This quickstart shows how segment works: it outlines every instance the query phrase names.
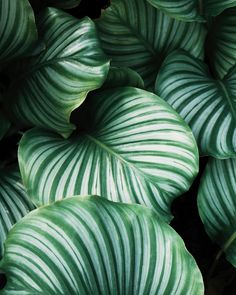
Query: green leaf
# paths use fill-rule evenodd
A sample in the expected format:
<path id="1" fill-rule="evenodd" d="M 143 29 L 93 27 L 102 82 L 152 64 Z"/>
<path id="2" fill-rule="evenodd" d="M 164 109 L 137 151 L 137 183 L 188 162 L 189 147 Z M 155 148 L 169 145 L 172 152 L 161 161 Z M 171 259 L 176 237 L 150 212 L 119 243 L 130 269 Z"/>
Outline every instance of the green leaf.
<path id="1" fill-rule="evenodd" d="M 236 78 L 236 67 L 226 76 L 224 80 L 216 80 L 212 78 L 206 65 L 201 61 L 194 58 L 184 51 L 176 51 L 168 56 L 161 68 L 156 81 L 155 93 L 164 99 L 181 115 L 190 126 L 197 141 L 201 155 L 209 155 L 220 158 L 236 157 L 236 144 L 235 140 L 236 128 L 236 90 L 235 86 Z"/>
<path id="2" fill-rule="evenodd" d="M 191 23 L 182 22 L 169 17 L 161 12 L 151 5 L 145 0 L 113 0 L 110 7 L 104 11 L 101 18 L 96 21 L 103 47 L 105 51 L 112 59 L 112 65 L 119 67 L 129 67 L 138 72 L 144 80 L 146 88 L 152 89 L 159 68 L 163 60 L 169 53 L 178 48 L 182 48 L 190 52 L 195 56 L 201 58 L 203 57 L 203 47 L 205 36 L 205 29 L 203 25 L 195 22 Z"/>
<path id="3" fill-rule="evenodd" d="M 106 80 L 102 87 L 102 89 L 114 88 L 117 87 L 126 86 L 130 86 L 139 88 L 144 89 L 144 84 L 143 80 L 139 74 L 133 70 L 129 68 L 121 67 L 123 68 L 111 67 L 110 69 Z"/>
<path id="4" fill-rule="evenodd" d="M 1 269 L 7 273 L 7 285 L 0 293 L 4 295 L 20 293 L 25 294 L 48 294 L 52 295 L 77 294 L 118 294 L 162 294 L 203 295 L 204 289 L 201 274 L 193 258 L 186 249 L 182 240 L 174 230 L 159 219 L 153 211 L 142 206 L 114 203 L 98 197 L 73 197 L 33 211 L 15 226 L 10 233 L 6 242 L 5 254 L 1 264 Z"/>
<path id="5" fill-rule="evenodd" d="M 210 28 L 206 42 L 207 53 L 208 59 L 215 74 L 215 76 L 221 79 L 228 73 L 229 69 L 233 67 L 236 63 L 236 9 L 231 9 L 226 11 L 214 19 Z"/>
<path id="6" fill-rule="evenodd" d="M 30 126 L 39 126 L 53 130 L 66 137 L 75 129 L 74 125 L 70 123 L 70 115 L 72 111 L 81 105 L 89 91 L 99 88 L 103 83 L 106 77 L 109 67 L 109 63 L 100 47 L 95 26 L 93 22 L 88 18 L 79 20 L 60 10 L 53 8 L 48 8 L 39 20 L 39 31 L 46 46 L 46 50 L 42 52 L 38 56 L 19 64 L 9 95 L 13 100 L 10 105 L 17 125 Z"/>
<path id="7" fill-rule="evenodd" d="M 3 244 L 6 238 L 9 231 L 16 222 L 17 222 L 25 215 L 30 211 L 35 208 L 31 201 L 27 195 L 23 186 L 21 183 L 20 175 L 18 167 L 13 167 L 9 168 L 2 168 L 0 171 L 0 217 L 1 215 L 0 222 L 0 259 L 3 254 Z"/>
<path id="8" fill-rule="evenodd" d="M 70 9 L 75 7 L 79 5 L 81 1 L 82 0 L 43 0 L 48 4 L 46 5 L 57 7 L 63 9 Z"/>
<path id="9" fill-rule="evenodd" d="M 220 14 L 225 10 L 232 7 L 236 7 L 236 1 L 234 0 L 177 0 L 147 0 L 150 4 L 159 9 L 168 15 L 174 18 L 189 22 L 196 21 L 204 21 L 203 16 L 207 17 L 212 16 L 216 16 Z"/>
<path id="10" fill-rule="evenodd" d="M 34 14 L 32 8 L 27 0 L 0 0 L 0 62 L 4 63 L 22 56 L 26 54 L 33 44 L 37 39 L 37 31 L 35 23 Z"/>
<path id="11" fill-rule="evenodd" d="M 4 116 L 2 112 L 0 110 L 0 140 L 2 139 L 10 127 L 10 123 L 8 119 Z"/>
<path id="12" fill-rule="evenodd" d="M 226 259 L 236 267 L 236 198 L 235 200 L 236 192 L 236 159 L 218 160 L 220 159 L 211 159 L 207 165 L 207 166 L 201 180 L 201 184 L 199 188 L 198 197 L 198 205 L 199 213 L 208 234 L 213 241 L 219 244 L 222 249 L 226 254 Z"/>
<path id="13" fill-rule="evenodd" d="M 192 0 L 148 0 L 149 3 L 155 7 L 159 9 L 171 17 L 173 17 L 177 19 L 189 22 L 194 21 L 202 21 L 204 20 L 200 13 L 202 9 L 201 2 L 202 1 Z"/>
<path id="14" fill-rule="evenodd" d="M 93 194 L 106 196 L 111 200 L 129 203 L 139 203 L 153 208 L 167 221 L 171 220 L 170 206 L 173 199 L 188 189 L 198 171 L 198 153 L 195 141 L 189 128 L 179 116 L 162 100 L 153 94 L 146 91 L 130 87 L 125 87 L 103 91 L 91 97 L 90 96 L 87 111 L 87 119 L 90 124 L 88 128 L 66 140 L 54 133 L 36 128 L 25 133 L 20 143 L 18 156 L 23 182 L 32 200 L 39 205 L 49 203 L 67 196 Z"/>
<path id="15" fill-rule="evenodd" d="M 216 16 L 218 15 L 228 8 L 235 7 L 236 5 L 236 1 L 234 0 L 223 0 L 225 1 L 219 0 L 206 0 L 204 4 L 204 10 L 206 15 Z M 202 2 L 204 1 L 202 0 L 201 0 Z"/>

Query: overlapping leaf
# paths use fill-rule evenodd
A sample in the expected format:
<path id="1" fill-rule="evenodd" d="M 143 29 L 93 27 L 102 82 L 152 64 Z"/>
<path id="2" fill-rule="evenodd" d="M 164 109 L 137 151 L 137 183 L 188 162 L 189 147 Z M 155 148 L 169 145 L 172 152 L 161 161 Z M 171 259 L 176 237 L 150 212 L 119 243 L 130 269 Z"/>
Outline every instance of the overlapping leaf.
<path id="1" fill-rule="evenodd" d="M 25 215 L 35 207 L 27 195 L 21 181 L 20 175 L 18 167 L 13 167 L 9 168 L 2 168 L 0 171 L 0 258 L 3 253 L 3 244 L 6 238 L 9 231 L 15 223 L 21 219 Z"/>
<path id="2" fill-rule="evenodd" d="M 112 59 L 112 65 L 120 67 L 122 66 L 131 68 L 138 72 L 143 77 L 146 88 L 152 88 L 160 65 L 165 57 L 172 51 L 178 48 L 182 48 L 190 52 L 197 57 L 203 57 L 203 46 L 205 35 L 205 31 L 204 26 L 198 23 L 187 23 L 176 20 L 168 16 L 149 4 L 146 0 L 113 0 L 110 7 L 104 11 L 103 15 L 96 23 L 99 31 L 99 35 L 102 41 L 102 45 L 105 51 Z"/>
<path id="3" fill-rule="evenodd" d="M 208 59 L 211 65 L 214 72 L 215 76 L 221 79 L 225 76 L 228 72 L 236 63 L 236 8 L 230 9 L 226 11 L 217 17 L 215 19 L 212 23 L 211 27 L 209 31 L 207 40 L 206 44 L 207 52 Z"/>
<path id="4" fill-rule="evenodd" d="M 226 76 L 224 80 L 214 80 L 211 76 L 206 65 L 199 60 L 194 58 L 187 53 L 182 51 L 178 51 L 169 55 L 163 64 L 156 81 L 155 92 L 169 103 L 185 120 L 190 126 L 196 138 L 202 155 L 210 155 L 221 158 L 236 157 L 236 90 L 235 86 L 236 82 L 236 68 L 233 68 L 231 72 Z"/>
<path id="5" fill-rule="evenodd" d="M 36 204 L 46 204 L 67 196 L 93 194 L 106 196 L 111 200 L 129 203 L 136 202 L 152 207 L 166 220 L 170 220 L 170 205 L 173 199 L 184 191 L 188 190 L 198 170 L 198 154 L 196 144 L 189 128 L 179 116 L 162 100 L 153 94 L 146 91 L 130 87 L 125 87 L 103 91 L 89 98 L 91 103 L 88 107 L 88 122 L 90 126 L 87 131 L 83 131 L 66 140 L 51 132 L 36 129 L 26 132 L 20 143 L 18 156 L 22 177 L 29 194 Z"/>
<path id="6" fill-rule="evenodd" d="M 73 197 L 36 210 L 31 213 L 18 223 L 10 233 L 6 243 L 6 251 L 0 266 L 7 275 L 7 285 L 0 293 L 4 295 L 22 292 L 26 294 L 48 294 L 52 295 L 77 294 L 134 294 L 160 294 L 167 295 L 171 294 L 198 295 L 203 295 L 203 284 L 201 274 L 193 258 L 186 249 L 182 240 L 171 227 L 157 218 L 156 214 L 150 210 L 141 206 L 114 203 L 98 197 Z"/>
<path id="7" fill-rule="evenodd" d="M 144 83 L 140 75 L 136 72 L 129 68 L 123 68 L 125 67 L 119 68 L 115 67 L 111 67 L 110 69 L 106 80 L 102 86 L 102 89 L 106 89 L 111 88 L 125 86 L 130 86 L 139 88 L 143 89 L 144 87 Z"/>
<path id="8" fill-rule="evenodd" d="M 198 206 L 200 215 L 208 234 L 212 240 L 220 245 L 223 251 L 225 251 L 227 260 L 231 262 L 236 268 L 236 159 L 218 160 L 220 159 L 211 159 L 207 166 L 202 178 L 198 196 Z"/>
<path id="9" fill-rule="evenodd" d="M 192 21 L 202 21 L 204 20 L 203 16 L 209 17 L 210 16 L 216 16 L 218 15 L 228 8 L 236 6 L 236 0 L 223 0 L 225 1 L 219 0 L 180 0 L 146 0 L 149 2 L 155 7 L 174 18 L 189 22 Z"/>
<path id="10" fill-rule="evenodd" d="M 52 6 L 59 7 L 57 8 L 68 9 L 73 8 L 77 6 L 78 6 L 81 1 L 82 0 L 43 0 L 48 4 L 46 5 Z"/>
<path id="11" fill-rule="evenodd" d="M 0 62 L 3 63 L 12 60 L 25 54 L 37 39 L 37 31 L 34 18 L 34 14 L 28 0 L 1 0 L 0 3 Z"/>
<path id="12" fill-rule="evenodd" d="M 17 124 L 17 125 L 30 126 L 35 125 L 54 130 L 66 137 L 71 133 L 75 126 L 69 122 L 71 112 L 83 102 L 88 92 L 101 86 L 105 79 L 108 71 L 108 61 L 100 47 L 95 27 L 93 23 L 90 19 L 86 18 L 79 20 L 71 16 L 60 10 L 53 8 L 48 8 L 39 20 L 39 31 L 46 45 L 46 50 L 37 56 L 18 65 L 18 70 L 15 74 L 15 79 L 12 85 L 9 95 L 13 100 L 10 101 L 10 106 Z"/>

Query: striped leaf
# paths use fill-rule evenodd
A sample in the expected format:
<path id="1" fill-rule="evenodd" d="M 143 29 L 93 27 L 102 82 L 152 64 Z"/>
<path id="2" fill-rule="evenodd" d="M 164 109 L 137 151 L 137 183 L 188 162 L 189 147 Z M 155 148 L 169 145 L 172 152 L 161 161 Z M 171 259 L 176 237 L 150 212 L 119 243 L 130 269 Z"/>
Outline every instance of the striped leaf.
<path id="1" fill-rule="evenodd" d="M 10 126 L 10 122 L 9 121 L 0 110 L 0 141 L 4 136 L 5 134 L 8 130 Z"/>
<path id="2" fill-rule="evenodd" d="M 218 160 L 220 159 L 211 159 L 207 165 L 206 169 L 202 177 L 201 183 L 198 194 L 198 205 L 199 213 L 208 234 L 213 241 L 219 244 L 223 251 L 225 252 L 227 260 L 236 268 L 236 159 Z"/>
<path id="3" fill-rule="evenodd" d="M 37 56 L 18 64 L 17 70 L 14 78 L 9 95 L 12 99 L 9 107 L 12 111 L 17 125 L 30 126 L 41 126 L 55 131 L 66 137 L 75 129 L 75 126 L 69 122 L 71 112 L 83 102 L 88 92 L 101 86 L 105 79 L 109 68 L 107 59 L 100 47 L 99 42 L 94 24 L 89 18 L 79 20 L 60 10 L 53 8 L 48 8 L 39 19 L 39 31 L 46 45 L 46 49 Z"/>
<path id="4" fill-rule="evenodd" d="M 236 0 L 146 0 L 150 3 L 155 7 L 174 18 L 189 22 L 192 21 L 202 21 L 205 19 L 201 16 L 203 15 L 207 17 L 212 16 L 216 16 L 220 14 L 225 10 L 232 7 L 236 6 Z"/>
<path id="5" fill-rule="evenodd" d="M 25 215 L 34 208 L 34 206 L 31 201 L 28 197 L 22 184 L 21 183 L 20 175 L 18 167 L 13 167 L 9 168 L 5 168 L 0 170 L 0 259 L 3 254 L 3 244 L 6 238 L 9 231 L 16 222 L 17 222 Z"/>
<path id="6" fill-rule="evenodd" d="M 67 196 L 93 194 L 107 196 L 110 200 L 128 203 L 139 203 L 153 208 L 167 221 L 171 220 L 170 205 L 175 197 L 188 190 L 198 170 L 198 153 L 196 144 L 189 128 L 179 116 L 163 101 L 153 94 L 146 91 L 130 87 L 125 87 L 103 91 L 90 98 L 87 110 L 87 123 L 91 126 L 66 140 L 54 133 L 36 128 L 25 133 L 20 143 L 18 156 L 23 182 L 32 200 L 38 205 L 47 204 Z"/>
<path id="7" fill-rule="evenodd" d="M 144 89 L 144 84 L 143 80 L 139 74 L 133 70 L 129 68 L 121 67 L 123 68 L 111 67 L 108 74 L 107 78 L 105 82 L 102 86 L 102 89 L 106 89 L 111 88 L 125 86 L 130 86 L 139 88 Z"/>
<path id="8" fill-rule="evenodd" d="M 204 10 L 206 15 L 216 16 L 218 15 L 228 8 L 235 7 L 236 5 L 236 1 L 234 0 L 206 0 L 204 4 Z M 203 2 L 203 0 L 199 0 L 202 2 Z"/>
<path id="9" fill-rule="evenodd" d="M 81 1 L 82 0 L 43 0 L 48 4 L 46 5 L 57 7 L 63 9 L 68 9 L 73 8 L 77 6 L 78 6 Z"/>
<path id="10" fill-rule="evenodd" d="M 151 5 L 145 0 L 113 0 L 110 7 L 104 11 L 101 18 L 96 22 L 104 50 L 112 59 L 112 65 L 119 67 L 130 67 L 139 73 L 144 80 L 146 88 L 152 89 L 159 68 L 163 60 L 169 53 L 178 48 L 182 48 L 190 52 L 197 57 L 203 57 L 203 45 L 205 37 L 205 30 L 203 25 L 195 22 L 191 23 L 182 22 L 174 19 L 161 12 Z"/>
<path id="11" fill-rule="evenodd" d="M 223 158 L 236 157 L 236 90 L 235 86 L 236 80 L 236 67 L 226 76 L 224 80 L 216 80 L 212 78 L 206 65 L 201 61 L 192 57 L 188 53 L 181 51 L 176 51 L 167 57 L 161 68 L 156 81 L 155 92 L 168 102 L 185 120 L 189 124 L 198 143 L 201 155 L 210 155 L 214 157 Z"/>
<path id="12" fill-rule="evenodd" d="M 173 17 L 177 19 L 190 22 L 191 21 L 203 21 L 203 17 L 200 14 L 201 10 L 203 9 L 201 1 L 195 0 L 148 0 L 149 3 L 155 7 L 159 9 L 171 17 Z"/>
<path id="13" fill-rule="evenodd" d="M 215 18 L 215 19 L 212 23 L 211 28 L 208 34 L 207 43 L 206 41 L 207 54 L 208 58 L 216 76 L 221 79 L 228 73 L 229 69 L 233 67 L 236 63 L 236 8 L 225 11 L 223 14 L 222 14 Z"/>
<path id="14" fill-rule="evenodd" d="M 26 54 L 26 53 L 37 39 L 37 31 L 34 18 L 34 14 L 32 8 L 27 0 L 0 0 L 0 62 L 4 63 Z"/>
<path id="15" fill-rule="evenodd" d="M 203 295 L 204 290 L 201 274 L 193 258 L 186 249 L 182 240 L 173 229 L 159 219 L 153 211 L 142 206 L 114 203 L 101 198 L 92 196 L 92 197 L 79 197 L 69 198 L 51 205 L 35 210 L 18 223 L 11 231 L 6 242 L 5 254 L 0 266 L 7 276 L 7 284 L 1 293 L 2 295 L 19 294 L 40 294 L 61 295 L 68 294 L 73 295 L 88 294 L 135 295 L 148 294 Z"/>

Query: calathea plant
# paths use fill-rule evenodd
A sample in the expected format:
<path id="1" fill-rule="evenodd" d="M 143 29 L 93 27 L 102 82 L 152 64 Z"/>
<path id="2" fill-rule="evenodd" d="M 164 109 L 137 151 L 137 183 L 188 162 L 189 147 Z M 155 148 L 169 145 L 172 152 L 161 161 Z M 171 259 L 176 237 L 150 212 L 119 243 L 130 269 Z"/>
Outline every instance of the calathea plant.
<path id="1" fill-rule="evenodd" d="M 209 0 L 204 2 L 191 0 L 170 1 L 160 0 L 112 0 L 110 4 L 101 0 L 102 15 L 93 20 L 88 17 L 93 9 L 93 4 L 86 10 L 85 1 L 73 0 L 64 1 L 56 0 L 0 0 L 0 148 L 8 151 L 0 157 L 0 210 L 1 214 L 0 233 L 0 268 L 3 280 L 0 294 L 154 294 L 223 294 L 226 283 L 214 289 L 215 277 L 220 278 L 214 267 L 224 252 L 233 269 L 224 282 L 232 281 L 231 276 L 236 263 L 235 204 L 236 156 L 235 101 L 236 32 L 235 11 L 236 1 Z M 211 156 L 201 179 L 198 194 L 196 208 L 210 239 L 220 247 L 212 268 L 210 260 L 205 273 L 197 255 L 193 257 L 184 244 L 188 245 L 171 226 L 177 218 L 171 209 L 174 199 L 181 201 L 190 221 L 192 216 L 185 202 L 186 196 L 194 201 L 194 195 L 187 193 L 199 171 L 199 156 Z"/>

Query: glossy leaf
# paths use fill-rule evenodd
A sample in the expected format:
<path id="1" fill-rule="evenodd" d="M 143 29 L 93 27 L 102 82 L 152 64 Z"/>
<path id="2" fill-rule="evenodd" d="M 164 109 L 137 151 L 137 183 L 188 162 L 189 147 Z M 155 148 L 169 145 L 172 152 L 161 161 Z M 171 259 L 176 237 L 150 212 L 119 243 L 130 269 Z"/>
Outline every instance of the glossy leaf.
<path id="1" fill-rule="evenodd" d="M 191 22 L 192 21 L 202 21 L 204 20 L 202 16 L 200 14 L 202 9 L 203 9 L 201 1 L 195 0 L 148 0 L 149 3 L 155 7 L 159 9 L 171 17 L 185 21 Z"/>
<path id="2" fill-rule="evenodd" d="M 226 254 L 226 259 L 236 267 L 236 193 L 236 159 L 218 160 L 220 159 L 211 159 L 208 164 L 202 177 L 198 195 L 198 203 L 199 213 L 204 224 L 206 230 L 211 239 L 215 242 L 219 244 L 222 249 Z"/>
<path id="3" fill-rule="evenodd" d="M 219 0 L 208 0 L 204 2 L 204 10 L 206 15 L 216 16 L 218 15 L 228 8 L 235 7 L 236 5 L 236 1 L 234 0 L 223 0 L 225 1 Z M 202 2 L 204 1 L 202 0 L 201 0 Z"/>
<path id="4" fill-rule="evenodd" d="M 53 133 L 39 129 L 34 129 L 25 133 L 20 143 L 18 156 L 23 182 L 29 194 L 34 202 L 39 205 L 49 203 L 67 196 L 93 194 L 106 196 L 111 200 L 129 203 L 140 203 L 153 208 L 167 221 L 171 220 L 170 205 L 175 197 L 188 190 L 198 170 L 198 153 L 195 141 L 189 128 L 179 116 L 162 100 L 153 94 L 146 91 L 130 87 L 123 87 L 102 92 L 89 98 L 87 121 L 90 125 L 88 128 L 66 140 Z"/>
<path id="5" fill-rule="evenodd" d="M 167 295 L 171 294 L 198 295 L 203 295 L 203 284 L 201 274 L 193 258 L 186 249 L 182 240 L 172 228 L 157 218 L 156 214 L 147 208 L 140 206 L 114 203 L 98 197 L 73 197 L 36 210 L 31 213 L 14 227 L 7 240 L 5 254 L 0 266 L 7 276 L 7 285 L 0 294 L 4 295 L 23 292 L 23 294 L 49 294 L 53 295 L 76 294 L 134 294 L 160 294 Z"/>
<path id="6" fill-rule="evenodd" d="M 13 167 L 9 168 L 2 168 L 0 171 L 0 257 L 2 257 L 3 251 L 3 244 L 6 238 L 9 231 L 16 222 L 17 222 L 30 211 L 35 208 L 33 204 L 27 195 L 21 181 L 20 175 L 18 167 Z"/>
<path id="7" fill-rule="evenodd" d="M 206 41 L 207 55 L 209 60 L 216 77 L 222 79 L 228 72 L 236 63 L 236 8 L 226 11 L 217 17 L 215 19 L 212 23 L 211 27 L 208 34 L 207 43 Z"/>
<path id="8" fill-rule="evenodd" d="M 0 62 L 4 63 L 26 54 L 30 48 L 37 39 L 37 31 L 35 23 L 34 14 L 32 8 L 27 0 L 1 0 L 0 3 Z"/>
<path id="9" fill-rule="evenodd" d="M 216 80 L 212 78 L 206 65 L 201 61 L 192 57 L 188 53 L 181 51 L 177 51 L 168 56 L 159 72 L 156 82 L 155 92 L 164 99 L 182 116 L 192 129 L 199 146 L 200 154 L 205 155 L 209 155 L 220 158 L 236 157 L 236 90 L 235 86 L 236 78 L 236 67 L 226 76 L 224 80 Z"/>
<path id="10" fill-rule="evenodd" d="M 203 45 L 205 37 L 205 30 L 204 26 L 198 23 L 187 23 L 176 20 L 164 14 L 144 0 L 113 0 L 110 7 L 104 11 L 101 18 L 96 22 L 104 50 L 112 59 L 112 65 L 119 67 L 129 67 L 138 72 L 144 80 L 146 88 L 152 88 L 159 68 L 163 60 L 169 53 L 178 48 L 182 48 L 190 52 L 197 57 L 203 57 Z"/>
<path id="11" fill-rule="evenodd" d="M 2 112 L 0 110 L 0 140 L 1 140 L 9 128 L 10 127 L 10 123 L 8 119 L 4 116 Z"/>
<path id="12" fill-rule="evenodd" d="M 77 6 L 78 6 L 81 1 L 82 0 L 43 0 L 46 1 L 47 5 L 57 7 L 63 9 L 68 9 L 73 8 Z"/>
<path id="13" fill-rule="evenodd" d="M 220 14 L 225 10 L 232 7 L 236 7 L 236 1 L 234 0 L 176 0 L 146 0 L 150 3 L 155 7 L 174 18 L 189 22 L 194 21 L 204 21 L 203 17 L 216 16 Z"/>
<path id="14" fill-rule="evenodd" d="M 11 103 L 11 107 L 16 123 L 25 126 L 40 126 L 44 128 L 52 129 L 66 137 L 71 133 L 75 126 L 69 122 L 71 112 L 76 108 L 80 106 L 89 91 L 99 88 L 105 80 L 109 67 L 109 63 L 100 47 L 95 27 L 92 21 L 88 18 L 79 20 L 60 10 L 53 8 L 49 8 L 41 16 L 39 22 L 39 31 L 47 47 L 41 54 L 18 65 L 18 70 L 15 74 L 15 80 L 11 86 L 11 90 L 9 96 L 14 99 Z"/>
<path id="15" fill-rule="evenodd" d="M 123 68 L 111 67 L 108 74 L 107 78 L 105 82 L 102 86 L 102 89 L 106 89 L 111 88 L 125 86 L 131 86 L 139 88 L 144 89 L 144 84 L 143 80 L 140 75 L 136 72 L 129 68 Z"/>

